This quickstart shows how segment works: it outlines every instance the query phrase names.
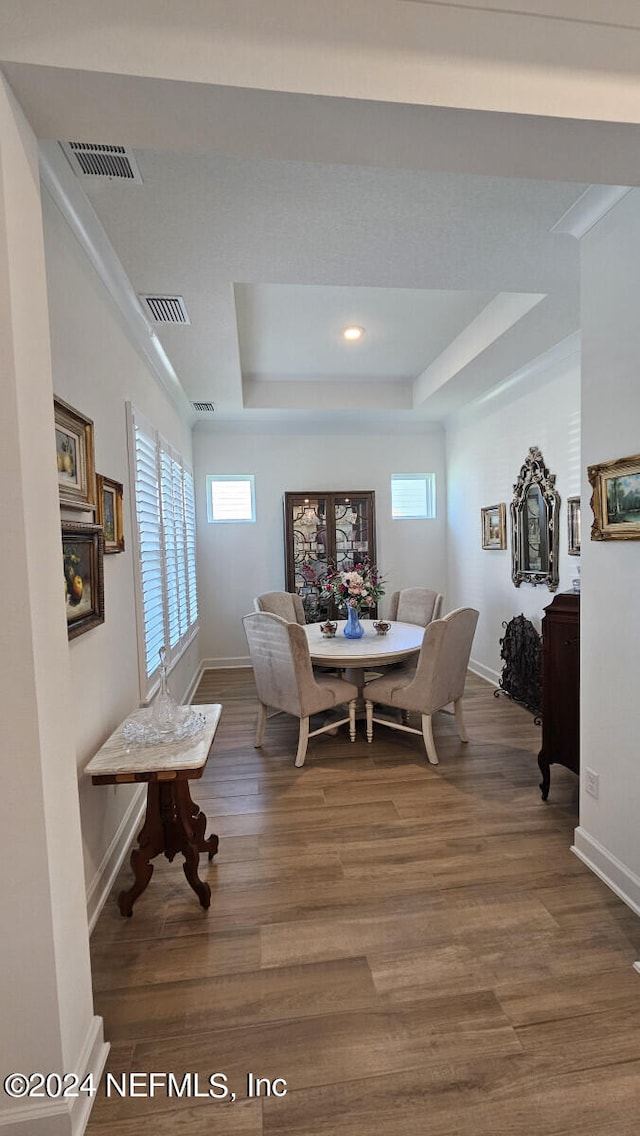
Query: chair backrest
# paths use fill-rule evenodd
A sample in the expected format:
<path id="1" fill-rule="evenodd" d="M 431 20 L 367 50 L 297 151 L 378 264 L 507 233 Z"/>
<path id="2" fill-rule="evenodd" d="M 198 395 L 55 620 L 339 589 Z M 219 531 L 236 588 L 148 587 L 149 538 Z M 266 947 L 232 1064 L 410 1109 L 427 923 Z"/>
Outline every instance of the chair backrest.
<path id="1" fill-rule="evenodd" d="M 299 717 L 308 715 L 307 708 L 317 686 L 314 678 L 306 634 L 298 624 L 289 622 L 275 614 L 266 612 L 255 612 L 242 617 L 253 668 L 258 698 L 264 704 Z"/>
<path id="2" fill-rule="evenodd" d="M 402 702 L 404 708 L 430 714 L 461 698 L 464 690 L 466 674 L 479 612 L 472 608 L 457 608 L 444 617 L 431 622 L 426 629 L 413 680 L 403 691 Z"/>
<path id="3" fill-rule="evenodd" d="M 306 621 L 304 609 L 301 597 L 297 593 L 277 592 L 269 592 L 254 598 L 254 610 L 272 613 L 279 616 L 287 621 L 304 625 Z"/>
<path id="4" fill-rule="evenodd" d="M 395 621 L 410 623 L 426 627 L 431 621 L 440 618 L 443 600 L 443 596 L 432 589 L 425 587 L 411 587 L 392 594 L 390 604 L 390 618 Z"/>

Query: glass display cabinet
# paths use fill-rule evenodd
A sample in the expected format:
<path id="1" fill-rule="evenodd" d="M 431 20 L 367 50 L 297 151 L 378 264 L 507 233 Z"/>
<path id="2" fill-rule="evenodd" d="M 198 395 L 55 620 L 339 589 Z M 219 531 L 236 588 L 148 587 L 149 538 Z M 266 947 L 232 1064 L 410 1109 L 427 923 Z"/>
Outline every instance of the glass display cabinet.
<path id="1" fill-rule="evenodd" d="M 366 557 L 375 565 L 376 559 L 375 534 L 375 495 L 373 491 L 337 493 L 333 492 L 286 492 L 284 498 L 285 560 L 286 590 L 300 594 L 304 605 L 307 622 L 319 622 L 329 618 L 344 617 L 344 613 L 335 610 L 329 597 L 322 592 L 329 565 L 334 563 L 341 572 L 351 568 Z M 372 608 L 372 617 L 377 612 Z"/>

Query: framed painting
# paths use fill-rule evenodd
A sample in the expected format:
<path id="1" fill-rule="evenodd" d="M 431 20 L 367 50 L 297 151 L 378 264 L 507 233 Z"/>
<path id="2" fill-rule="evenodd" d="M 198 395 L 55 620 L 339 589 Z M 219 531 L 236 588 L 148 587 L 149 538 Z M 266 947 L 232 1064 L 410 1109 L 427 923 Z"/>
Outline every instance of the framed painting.
<path id="1" fill-rule="evenodd" d="M 103 554 L 104 550 L 103 530 L 99 525 L 62 522 L 62 537 L 63 571 L 68 637 L 71 640 L 104 622 Z"/>
<path id="2" fill-rule="evenodd" d="M 103 527 L 104 541 L 104 554 L 124 552 L 123 515 L 123 484 L 96 473 L 96 522 Z"/>
<path id="3" fill-rule="evenodd" d="M 591 532 L 591 540 L 640 539 L 640 455 L 634 455 L 609 462 L 588 466 L 588 478 L 593 490 L 591 505 L 594 517 Z"/>
<path id="4" fill-rule="evenodd" d="M 506 503 L 499 504 L 481 509 L 482 531 L 482 548 L 504 550 L 506 546 Z"/>
<path id="5" fill-rule="evenodd" d="M 93 511 L 95 507 L 95 479 L 93 421 L 54 395 L 55 437 L 57 473 L 60 503 L 62 506 Z"/>
<path id="6" fill-rule="evenodd" d="M 580 497 L 567 497 L 568 521 L 568 555 L 579 556 L 581 552 L 581 520 Z"/>

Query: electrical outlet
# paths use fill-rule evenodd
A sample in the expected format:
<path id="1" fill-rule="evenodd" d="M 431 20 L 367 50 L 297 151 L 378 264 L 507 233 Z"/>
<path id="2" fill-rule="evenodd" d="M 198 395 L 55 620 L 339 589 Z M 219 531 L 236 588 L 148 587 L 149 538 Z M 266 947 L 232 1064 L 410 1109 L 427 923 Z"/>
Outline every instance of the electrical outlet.
<path id="1" fill-rule="evenodd" d="M 599 774 L 590 768 L 586 768 L 585 775 L 585 787 L 586 793 L 592 796 L 593 798 L 598 799 L 599 795 Z"/>

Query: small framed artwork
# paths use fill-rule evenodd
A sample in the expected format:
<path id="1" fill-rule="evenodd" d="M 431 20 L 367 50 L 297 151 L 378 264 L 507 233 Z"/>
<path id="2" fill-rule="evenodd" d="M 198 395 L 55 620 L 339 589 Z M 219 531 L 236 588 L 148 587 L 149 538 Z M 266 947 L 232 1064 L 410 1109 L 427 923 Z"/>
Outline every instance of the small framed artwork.
<path id="1" fill-rule="evenodd" d="M 67 507 L 93 511 L 95 507 L 95 481 L 93 421 L 54 395 L 56 459 L 60 504 Z"/>
<path id="2" fill-rule="evenodd" d="M 591 540 L 640 539 L 640 454 L 604 463 L 588 466 L 588 477 L 593 490 L 591 505 L 594 518 L 591 531 Z"/>
<path id="3" fill-rule="evenodd" d="M 499 504 L 481 509 L 482 527 L 482 548 L 504 550 L 506 546 L 506 506 L 504 502 Z"/>
<path id="4" fill-rule="evenodd" d="M 581 552 L 581 520 L 580 497 L 575 496 L 567 498 L 568 521 L 568 555 L 579 556 Z"/>
<path id="5" fill-rule="evenodd" d="M 96 473 L 96 519 L 98 524 L 102 526 L 104 535 L 104 550 L 105 554 L 124 552 L 123 515 L 123 484 Z"/>
<path id="6" fill-rule="evenodd" d="M 103 554 L 104 550 L 103 530 L 99 525 L 62 522 L 62 538 L 63 570 L 68 636 L 71 640 L 104 622 Z"/>

